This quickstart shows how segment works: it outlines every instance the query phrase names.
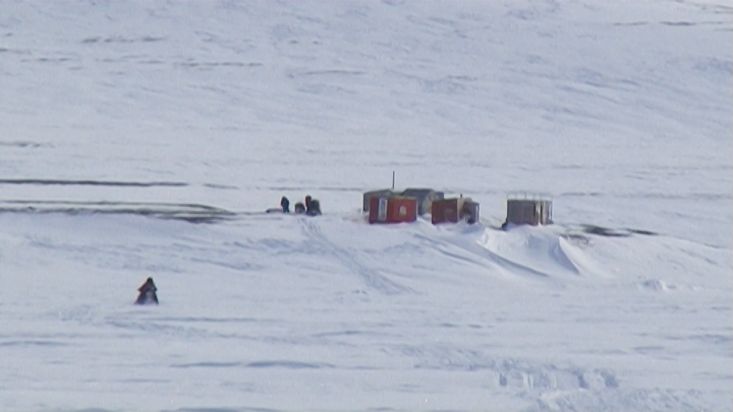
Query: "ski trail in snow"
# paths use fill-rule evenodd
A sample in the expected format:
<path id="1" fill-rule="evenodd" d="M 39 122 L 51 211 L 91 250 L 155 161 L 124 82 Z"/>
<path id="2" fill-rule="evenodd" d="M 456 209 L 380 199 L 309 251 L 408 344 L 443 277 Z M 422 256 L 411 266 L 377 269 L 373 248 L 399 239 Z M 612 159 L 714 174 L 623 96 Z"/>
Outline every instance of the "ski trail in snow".
<path id="1" fill-rule="evenodd" d="M 345 267 L 362 278 L 367 286 L 388 295 L 404 293 L 412 290 L 389 279 L 377 271 L 358 261 L 353 252 L 346 249 L 328 239 L 323 233 L 315 218 L 303 218 L 298 220 L 307 238 L 324 246 L 322 250 L 327 251 L 339 261 Z"/>

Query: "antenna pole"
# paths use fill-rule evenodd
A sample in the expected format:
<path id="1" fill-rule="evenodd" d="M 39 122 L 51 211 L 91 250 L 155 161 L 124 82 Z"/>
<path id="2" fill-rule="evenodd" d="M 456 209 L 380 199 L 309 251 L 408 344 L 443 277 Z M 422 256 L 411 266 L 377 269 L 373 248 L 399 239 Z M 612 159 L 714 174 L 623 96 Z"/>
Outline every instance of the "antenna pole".
<path id="1" fill-rule="evenodd" d="M 392 178 L 392 190 L 396 189 L 395 188 L 395 172 L 393 169 Z"/>

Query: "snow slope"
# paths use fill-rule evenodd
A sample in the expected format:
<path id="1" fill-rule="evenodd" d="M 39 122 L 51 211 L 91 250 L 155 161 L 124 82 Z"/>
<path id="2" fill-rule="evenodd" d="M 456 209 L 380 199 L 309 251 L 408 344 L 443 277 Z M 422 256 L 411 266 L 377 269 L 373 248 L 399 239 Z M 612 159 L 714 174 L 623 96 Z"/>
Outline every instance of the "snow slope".
<path id="1" fill-rule="evenodd" d="M 733 105 L 733 5 L 724 1 L 566 2 L 543 1 L 459 2 L 386 0 L 381 2 L 0 1 L 0 325 L 0 410 L 266 410 L 733 411 L 732 291 Z M 397 170 L 397 186 L 430 186 L 481 201 L 483 219 L 480 225 L 433 226 L 427 221 L 387 227 L 367 225 L 359 211 L 362 191 L 390 185 L 391 170 Z M 519 189 L 553 195 L 556 226 L 499 231 L 506 194 Z M 325 215 L 315 219 L 261 214 L 286 194 L 293 203 L 308 193 L 320 199 Z M 160 307 L 134 307 L 135 288 L 151 275 L 159 286 Z"/>

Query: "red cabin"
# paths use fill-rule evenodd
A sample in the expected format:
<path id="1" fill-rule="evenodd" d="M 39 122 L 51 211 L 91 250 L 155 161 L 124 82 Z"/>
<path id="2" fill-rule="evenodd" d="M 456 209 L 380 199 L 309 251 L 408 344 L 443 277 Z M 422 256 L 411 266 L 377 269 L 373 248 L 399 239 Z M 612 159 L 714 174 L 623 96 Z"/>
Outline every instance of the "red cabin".
<path id="1" fill-rule="evenodd" d="M 476 223 L 479 219 L 479 204 L 473 201 L 469 198 L 464 198 L 459 198 L 434 200 L 432 204 L 431 219 L 433 224 L 449 222 L 455 223 L 464 219 L 469 223 Z"/>
<path id="2" fill-rule="evenodd" d="M 369 199 L 369 224 L 380 223 L 393 223 L 412 222 L 416 221 L 417 215 L 417 200 L 411 197 L 389 196 L 374 196 Z"/>

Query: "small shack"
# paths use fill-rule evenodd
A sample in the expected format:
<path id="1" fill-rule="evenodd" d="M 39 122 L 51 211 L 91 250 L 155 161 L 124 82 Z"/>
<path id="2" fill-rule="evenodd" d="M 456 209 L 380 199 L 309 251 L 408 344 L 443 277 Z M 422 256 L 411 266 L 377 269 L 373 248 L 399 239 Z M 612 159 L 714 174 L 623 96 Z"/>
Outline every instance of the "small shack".
<path id="1" fill-rule="evenodd" d="M 473 224 L 479 221 L 479 203 L 475 202 L 470 198 L 454 198 L 435 200 L 432 202 L 431 215 L 432 224 L 447 223 L 456 223 L 465 219 L 468 223 Z"/>
<path id="2" fill-rule="evenodd" d="M 369 224 L 380 223 L 393 223 L 412 222 L 416 221 L 418 205 L 416 198 L 390 195 L 392 196 L 372 196 L 369 200 Z"/>
<path id="3" fill-rule="evenodd" d="M 521 197 L 515 196 L 510 196 L 507 200 L 507 217 L 502 227 L 505 228 L 510 224 L 521 225 L 525 224 L 532 225 L 543 225 L 552 224 L 552 200 L 538 195 L 525 195 Z"/>
<path id="4" fill-rule="evenodd" d="M 370 199 L 373 197 L 390 197 L 398 194 L 391 189 L 377 189 L 379 190 L 374 190 L 363 193 L 363 212 L 369 212 L 370 208 Z"/>
<path id="5" fill-rule="evenodd" d="M 418 207 L 418 214 L 421 216 L 431 212 L 432 205 L 433 201 L 437 200 L 444 199 L 444 194 L 445 193 L 428 188 L 406 188 L 400 195 L 417 199 Z"/>

